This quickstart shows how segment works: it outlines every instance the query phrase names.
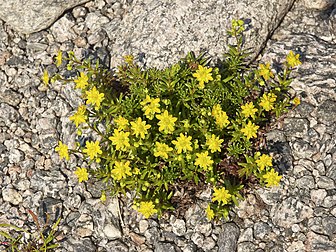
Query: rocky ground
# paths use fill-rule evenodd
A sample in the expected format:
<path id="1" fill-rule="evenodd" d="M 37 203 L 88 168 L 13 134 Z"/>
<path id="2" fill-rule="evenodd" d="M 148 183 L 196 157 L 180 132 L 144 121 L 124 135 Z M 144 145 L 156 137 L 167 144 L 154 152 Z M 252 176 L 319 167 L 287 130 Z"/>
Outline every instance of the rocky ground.
<path id="1" fill-rule="evenodd" d="M 27 211 L 32 210 L 42 219 L 44 211 L 50 212 L 52 219 L 62 216 L 59 239 L 62 246 L 58 251 L 211 251 L 228 252 L 271 251 L 275 252 L 336 251 L 336 77 L 336 4 L 334 0 L 285 0 L 281 1 L 263 0 L 221 1 L 209 0 L 205 1 L 181 0 L 166 1 L 132 0 L 67 1 L 69 5 L 57 9 L 57 1 L 49 0 L 44 2 L 42 14 L 37 16 L 31 9 L 37 8 L 39 0 L 27 1 L 25 8 L 17 4 L 18 0 L 11 0 L 2 6 L 0 14 L 0 91 L 0 223 L 11 223 L 20 227 L 32 224 L 32 219 Z M 166 216 L 159 220 L 155 218 L 147 220 L 132 210 L 129 203 L 112 198 L 101 204 L 99 186 L 92 186 L 94 181 L 79 184 L 72 171 L 82 162 L 72 155 L 70 163 L 61 162 L 54 150 L 59 139 L 69 142 L 74 136 L 75 129 L 68 119 L 79 100 L 71 88 L 58 85 L 46 88 L 41 82 L 42 69 L 46 67 L 51 75 L 57 70 L 52 65 L 52 58 L 59 50 L 66 51 L 73 50 L 80 58 L 91 53 L 102 59 L 106 65 L 114 66 L 119 63 L 122 55 L 133 53 L 142 65 L 162 67 L 177 60 L 191 50 L 197 51 L 204 50 L 214 57 L 221 55 L 225 49 L 226 37 L 225 31 L 231 18 L 244 18 L 249 29 L 247 33 L 247 47 L 255 48 L 254 58 L 269 60 L 274 63 L 283 59 L 290 49 L 301 54 L 302 64 L 295 73 L 296 78 L 292 86 L 302 99 L 301 105 L 287 116 L 279 126 L 267 135 L 269 148 L 276 158 L 276 166 L 285 174 L 279 188 L 253 190 L 244 202 L 232 213 L 231 220 L 218 223 L 209 223 L 205 216 L 203 199 L 207 197 L 207 192 L 199 196 L 199 200 L 180 217 Z M 0 245 L 1 252 L 6 248 Z"/>

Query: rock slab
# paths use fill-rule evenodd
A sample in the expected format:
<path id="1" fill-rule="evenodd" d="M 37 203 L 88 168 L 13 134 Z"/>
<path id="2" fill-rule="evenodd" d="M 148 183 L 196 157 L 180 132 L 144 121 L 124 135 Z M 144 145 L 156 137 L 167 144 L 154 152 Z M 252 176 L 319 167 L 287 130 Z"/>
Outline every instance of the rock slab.
<path id="1" fill-rule="evenodd" d="M 0 19 L 2 19 L 10 26 L 16 30 L 25 34 L 29 34 L 40 31 L 48 27 L 53 24 L 55 20 L 63 14 L 66 10 L 74 7 L 81 4 L 88 2 L 90 0 L 23 0 L 11 0 L 7 1 L 1 1 L 0 15 Z"/>

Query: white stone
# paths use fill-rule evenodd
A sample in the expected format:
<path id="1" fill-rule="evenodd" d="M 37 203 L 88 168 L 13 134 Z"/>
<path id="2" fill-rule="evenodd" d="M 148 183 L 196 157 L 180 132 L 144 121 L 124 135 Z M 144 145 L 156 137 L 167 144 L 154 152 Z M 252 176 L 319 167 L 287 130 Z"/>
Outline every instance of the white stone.
<path id="1" fill-rule="evenodd" d="M 113 225 L 109 224 L 108 224 L 104 227 L 103 232 L 108 239 L 112 240 L 116 239 L 121 238 L 121 231 Z"/>
<path id="2" fill-rule="evenodd" d="M 8 202 L 14 205 L 16 205 L 20 204 L 23 200 L 21 194 L 17 192 L 17 190 L 10 188 L 6 188 L 2 190 L 2 194 L 3 200 Z"/>

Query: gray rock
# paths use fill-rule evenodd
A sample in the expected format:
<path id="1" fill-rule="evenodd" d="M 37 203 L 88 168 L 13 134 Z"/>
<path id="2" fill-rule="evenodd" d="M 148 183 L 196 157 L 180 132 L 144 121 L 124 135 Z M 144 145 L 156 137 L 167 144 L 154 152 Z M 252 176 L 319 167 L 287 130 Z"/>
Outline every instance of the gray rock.
<path id="1" fill-rule="evenodd" d="M 307 134 L 309 126 L 309 122 L 307 119 L 297 118 L 285 118 L 284 123 L 284 130 L 288 135 L 296 137 L 301 138 Z"/>
<path id="2" fill-rule="evenodd" d="M 121 21 L 113 20 L 105 25 L 105 29 L 111 41 L 115 41 L 109 48 L 113 55 L 114 60 L 110 64 L 117 65 L 115 57 L 120 61 L 122 54 L 129 53 L 137 55 L 145 53 L 145 60 L 147 65 L 159 67 L 160 68 L 170 63 L 177 61 L 179 57 L 184 56 L 191 50 L 198 52 L 202 48 L 208 51 L 211 55 L 217 55 L 222 52 L 228 41 L 225 31 L 232 25 L 230 21 L 234 18 L 246 18 L 246 25 L 249 29 L 246 34 L 246 48 L 253 47 L 254 56 L 266 41 L 267 37 L 274 31 L 280 21 L 288 11 L 294 0 L 274 1 L 263 0 L 261 1 L 231 1 L 219 2 L 215 0 L 211 0 L 200 4 L 195 4 L 190 0 L 175 0 L 173 1 L 158 1 L 147 4 L 143 1 L 133 3 Z M 254 19 L 249 20 L 250 16 Z M 203 25 L 206 23 L 212 25 Z"/>
<path id="3" fill-rule="evenodd" d="M 320 205 L 323 201 L 324 199 L 327 195 L 327 191 L 324 189 L 319 189 L 315 190 L 311 190 L 311 199 L 316 205 Z"/>
<path id="4" fill-rule="evenodd" d="M 176 219 L 172 224 L 171 222 L 172 228 L 173 233 L 177 235 L 178 236 L 183 236 L 186 232 L 186 228 L 185 221 L 181 219 Z"/>
<path id="5" fill-rule="evenodd" d="M 76 37 L 76 35 L 72 28 L 75 24 L 73 20 L 71 20 L 69 16 L 63 16 L 52 25 L 50 29 L 52 32 L 56 41 L 62 43 L 66 41 L 75 39 Z"/>
<path id="6" fill-rule="evenodd" d="M 140 233 L 143 233 L 148 229 L 149 225 L 147 220 L 140 220 L 139 223 L 139 229 Z"/>
<path id="7" fill-rule="evenodd" d="M 113 225 L 109 224 L 108 224 L 104 227 L 103 231 L 106 237 L 110 240 L 114 240 L 120 238 L 121 238 L 121 232 L 118 228 Z"/>
<path id="8" fill-rule="evenodd" d="M 335 183 L 332 179 L 325 176 L 321 176 L 316 179 L 318 181 L 316 182 L 318 187 L 324 189 L 334 189 L 335 187 Z"/>
<path id="9" fill-rule="evenodd" d="M 217 250 L 224 252 L 229 252 L 236 251 L 237 247 L 237 242 L 240 234 L 240 230 L 238 226 L 236 224 L 232 223 L 225 223 L 227 224 L 223 224 L 221 233 L 219 235 L 217 243 L 219 249 Z"/>
<path id="10" fill-rule="evenodd" d="M 24 160 L 24 156 L 23 152 L 17 149 L 13 149 L 15 148 L 11 149 L 10 148 L 8 159 L 9 157 L 9 162 L 14 164 L 18 164 L 20 161 Z"/>
<path id="11" fill-rule="evenodd" d="M 14 122 L 18 120 L 20 116 L 17 110 L 11 106 L 6 103 L 0 103 L 0 122 L 4 122 L 6 126 L 7 125 L 10 125 L 11 122 Z"/>
<path id="12" fill-rule="evenodd" d="M 106 252 L 111 251 L 123 252 L 127 252 L 131 250 L 128 249 L 128 246 L 121 241 L 119 240 L 115 240 L 113 241 L 109 241 L 104 247 L 106 248 Z"/>
<path id="13" fill-rule="evenodd" d="M 3 200 L 10 203 L 14 205 L 19 205 L 23 200 L 22 195 L 16 190 L 12 188 L 4 188 L 2 191 L 2 196 Z"/>
<path id="14" fill-rule="evenodd" d="M 322 235 L 309 231 L 307 234 L 307 238 L 306 249 L 307 247 L 308 251 L 325 252 L 331 252 L 335 251 L 336 243 L 329 241 L 327 237 L 323 235 Z"/>
<path id="15" fill-rule="evenodd" d="M 0 91 L 0 99 L 1 101 L 6 103 L 14 107 L 16 107 L 21 101 L 23 97 L 22 96 L 19 92 L 15 91 L 12 89 L 5 89 Z M 1 76 L 1 72 L 0 74 Z M 1 77 L 0 79 L 1 81 Z"/>
<path id="16" fill-rule="evenodd" d="M 214 241 L 212 237 L 206 237 L 204 240 L 203 245 L 203 249 L 206 251 L 213 251 L 214 247 L 216 246 L 216 242 Z"/>
<path id="17" fill-rule="evenodd" d="M 326 10 L 332 7 L 336 2 L 335 0 L 305 0 L 303 1 L 306 8 L 316 10 Z"/>
<path id="18" fill-rule="evenodd" d="M 295 181 L 295 186 L 299 188 L 306 189 L 313 189 L 315 186 L 315 181 L 313 176 L 312 176 L 306 175 L 308 176 L 304 176 L 300 178 Z"/>
<path id="19" fill-rule="evenodd" d="M 88 2 L 88 0 L 72 0 L 66 1 L 44 0 L 26 0 L 24 4 L 24 8 L 22 8 L 22 2 L 19 0 L 10 0 L 2 3 L 0 11 L 0 18 L 4 20 L 7 24 L 11 26 L 16 30 L 23 33 L 28 34 L 40 31 L 51 25 L 56 19 L 68 9 L 83 3 Z"/>
<path id="20" fill-rule="evenodd" d="M 277 224 L 279 226 L 287 228 L 290 228 L 293 224 L 298 223 L 304 220 L 309 218 L 313 216 L 313 211 L 310 207 L 305 205 L 300 201 L 298 199 L 292 198 L 288 198 L 284 200 L 278 205 L 273 206 L 270 213 L 273 223 Z"/>
<path id="21" fill-rule="evenodd" d="M 331 239 L 331 241 L 336 234 L 336 217 L 332 216 L 328 216 L 323 218 L 321 223 L 325 234 L 329 236 Z"/>
<path id="22" fill-rule="evenodd" d="M 204 243 L 204 236 L 201 234 L 197 233 L 193 233 L 191 237 L 192 242 L 200 248 L 202 248 Z"/>
<path id="23" fill-rule="evenodd" d="M 253 232 L 255 237 L 261 240 L 263 240 L 263 239 L 272 229 L 267 223 L 261 222 L 257 222 L 259 223 L 255 223 Z"/>
<path id="24" fill-rule="evenodd" d="M 157 242 L 156 244 L 155 242 L 154 248 L 154 252 L 175 252 L 176 250 L 175 251 L 175 246 L 173 244 L 169 243 Z"/>

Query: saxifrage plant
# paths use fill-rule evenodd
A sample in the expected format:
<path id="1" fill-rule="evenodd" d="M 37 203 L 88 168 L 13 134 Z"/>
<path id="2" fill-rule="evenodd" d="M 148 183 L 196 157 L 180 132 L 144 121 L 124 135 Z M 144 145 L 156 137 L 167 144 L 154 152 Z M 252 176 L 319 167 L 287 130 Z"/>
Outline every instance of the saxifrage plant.
<path id="1" fill-rule="evenodd" d="M 208 219 L 227 217 L 230 209 L 242 198 L 242 190 L 250 185 L 273 186 L 280 182 L 281 177 L 272 166 L 272 156 L 261 149 L 265 130 L 273 118 L 278 117 L 300 103 L 300 99 L 290 96 L 291 70 L 301 64 L 299 56 L 290 51 L 279 72 L 272 71 L 270 63 L 260 64 L 256 70 L 247 64 L 248 51 L 243 50 L 244 21 L 240 20 L 233 20 L 228 35 L 235 39 L 235 44 L 230 46 L 222 61 L 214 67 L 204 54 L 197 57 L 191 53 L 177 63 L 164 69 L 149 68 L 144 70 L 135 63 L 132 56 L 126 56 L 123 64 L 112 70 L 104 67 L 91 59 L 78 60 L 71 51 L 65 57 L 61 51 L 56 57 L 56 64 L 59 68 L 66 61 L 68 70 L 77 71 L 77 78 L 65 78 L 58 74 L 49 79 L 48 71 L 44 71 L 43 80 L 46 84 L 57 80 L 75 84 L 74 88 L 79 90 L 83 102 L 69 119 L 76 125 L 78 135 L 95 132 L 95 139 L 69 147 L 60 141 L 56 149 L 61 157 L 69 160 L 69 154 L 78 155 L 89 162 L 87 167 L 78 167 L 75 172 L 80 182 L 88 180 L 90 174 L 106 183 L 109 193 L 113 195 L 135 190 L 134 207 L 147 218 L 155 214 L 161 215 L 164 210 L 174 209 L 173 199 L 176 191 L 193 189 L 200 190 L 206 186 L 213 187 L 212 198 L 206 210 Z M 106 198 L 104 190 L 102 200 Z"/>

